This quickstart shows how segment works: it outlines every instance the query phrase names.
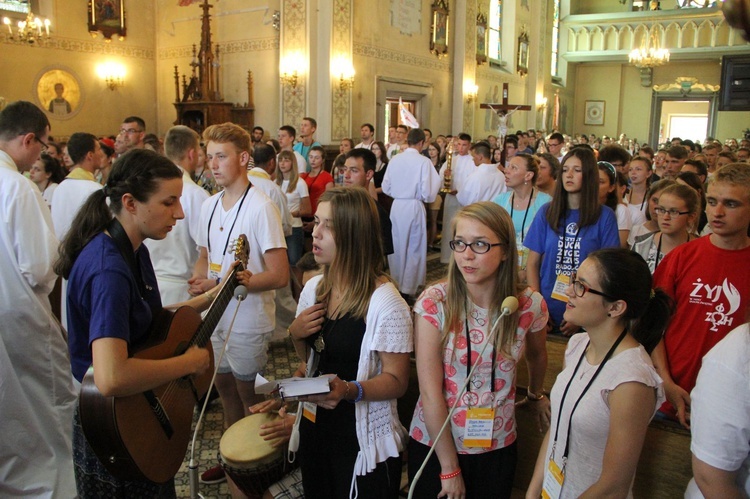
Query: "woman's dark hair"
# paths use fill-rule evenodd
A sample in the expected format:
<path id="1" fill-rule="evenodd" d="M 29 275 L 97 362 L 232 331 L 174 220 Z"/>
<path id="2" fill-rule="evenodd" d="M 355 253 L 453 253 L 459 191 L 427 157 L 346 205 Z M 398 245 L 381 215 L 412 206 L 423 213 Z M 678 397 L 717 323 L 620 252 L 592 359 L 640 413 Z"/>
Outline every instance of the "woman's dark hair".
<path id="1" fill-rule="evenodd" d="M 387 165 L 388 164 L 387 149 L 382 141 L 376 141 L 372 143 L 372 148 L 378 148 L 381 152 L 381 156 L 380 158 L 381 162 Z M 438 146 L 438 151 L 440 151 L 440 149 Z"/>
<path id="2" fill-rule="evenodd" d="M 120 214 L 122 207 L 122 195 L 131 194 L 138 202 L 147 202 L 151 195 L 158 190 L 160 180 L 182 178 L 182 172 L 167 158 L 147 149 L 135 149 L 120 157 L 114 164 L 106 185 L 90 195 L 75 217 L 68 232 L 59 247 L 59 258 L 54 267 L 55 272 L 63 277 L 68 278 L 75 262 L 82 249 L 99 233 L 105 229 L 114 215 Z M 109 197 L 109 206 L 106 202 Z"/>
<path id="3" fill-rule="evenodd" d="M 697 173 L 692 172 L 684 171 L 686 172 L 681 172 L 677 175 L 676 179 L 682 180 L 688 186 L 694 189 L 698 193 L 700 200 L 700 212 L 704 211 L 707 203 L 706 198 L 706 190 Z"/>
<path id="4" fill-rule="evenodd" d="M 618 203 L 617 188 L 617 172 L 614 166 L 608 162 L 604 161 L 599 161 L 597 164 L 599 170 L 605 173 L 609 182 L 610 187 L 614 186 L 615 187 L 612 191 L 608 192 L 604 205 L 616 212 Z"/>
<path id="5" fill-rule="evenodd" d="M 599 285 L 603 293 L 617 300 L 622 300 L 628 305 L 623 318 L 629 322 L 629 332 L 646 350 L 650 354 L 662 338 L 674 312 L 674 300 L 661 289 L 652 289 L 653 282 L 651 273 L 644 259 L 636 252 L 622 248 L 609 248 L 592 252 L 588 258 L 594 261 L 599 271 Z"/>
<path id="6" fill-rule="evenodd" d="M 51 175 L 49 178 L 49 182 L 58 184 L 65 179 L 65 173 L 62 167 L 57 159 L 45 153 L 43 153 L 40 158 L 42 162 L 45 172 Z"/>
<path id="7" fill-rule="evenodd" d="M 561 167 L 559 179 L 556 184 L 555 191 L 546 214 L 547 222 L 553 230 L 558 231 L 564 222 L 566 215 L 569 211 L 568 194 L 564 189 L 563 174 L 562 170 L 569 158 L 575 157 L 580 160 L 582 167 L 582 182 L 580 200 L 578 225 L 579 229 L 586 226 L 593 225 L 597 222 L 600 216 L 601 210 L 598 200 L 598 184 L 599 180 L 597 164 L 592 149 L 586 145 L 579 145 L 574 147 L 566 154 L 561 162 Z"/>

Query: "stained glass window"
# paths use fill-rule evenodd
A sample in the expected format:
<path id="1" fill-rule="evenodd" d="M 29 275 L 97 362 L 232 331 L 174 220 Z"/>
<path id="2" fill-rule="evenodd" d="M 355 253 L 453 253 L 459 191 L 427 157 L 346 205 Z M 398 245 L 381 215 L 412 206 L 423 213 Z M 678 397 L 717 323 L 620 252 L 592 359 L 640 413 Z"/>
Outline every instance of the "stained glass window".
<path id="1" fill-rule="evenodd" d="M 502 52 L 501 48 L 502 42 L 502 0 L 490 0 L 489 25 L 489 30 L 488 53 L 490 59 L 502 60 Z"/>
<path id="2" fill-rule="evenodd" d="M 0 10 L 2 10 L 24 14 L 28 14 L 31 7 L 30 0 L 0 0 Z"/>
<path id="3" fill-rule="evenodd" d="M 560 0 L 553 0 L 553 9 L 552 30 L 551 53 L 551 76 L 558 76 L 559 72 L 559 62 L 560 24 Z"/>

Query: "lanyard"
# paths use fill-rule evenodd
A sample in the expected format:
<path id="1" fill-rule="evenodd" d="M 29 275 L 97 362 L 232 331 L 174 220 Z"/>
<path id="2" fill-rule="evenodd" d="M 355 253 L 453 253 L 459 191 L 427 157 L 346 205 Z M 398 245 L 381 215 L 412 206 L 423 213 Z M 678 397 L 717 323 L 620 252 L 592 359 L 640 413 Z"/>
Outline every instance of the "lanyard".
<path id="1" fill-rule="evenodd" d="M 584 388 L 574 405 L 570 413 L 563 459 L 564 461 L 568 458 L 570 435 L 573 415 L 579 403 L 582 399 L 618 346 L 624 338 L 627 332 L 627 328 L 625 328 L 607 353 L 592 377 Z M 560 422 L 562 411 L 569 389 L 575 378 L 575 375 L 583 360 L 587 349 L 590 343 L 589 340 L 573 372 L 569 381 L 566 386 L 561 399 L 558 415 L 556 429 L 553 444 L 553 453 L 552 457 L 554 460 L 554 451 L 558 438 Z"/>
<path id="2" fill-rule="evenodd" d="M 132 244 L 120 222 L 117 218 L 112 218 L 107 227 L 108 231 L 120 253 L 128 266 L 136 282 L 141 298 L 145 299 L 146 289 L 151 289 L 145 285 L 143 278 L 140 265 L 136 258 L 136 254 L 133 250 Z"/>
<path id="3" fill-rule="evenodd" d="M 465 332 L 467 343 L 467 362 L 466 364 L 467 372 L 466 376 L 469 376 L 472 366 L 472 362 L 471 339 L 469 334 L 468 313 L 468 308 L 465 317 Z M 491 352 L 491 377 L 490 392 L 494 397 L 495 377 L 495 359 L 496 353 L 493 345 Z M 467 391 L 471 393 L 471 382 L 470 380 L 467 386 Z M 489 341 L 491 331 L 488 331 L 487 336 L 487 341 Z"/>
<path id="4" fill-rule="evenodd" d="M 663 238 L 663 234 L 659 233 L 661 234 L 659 240 L 659 242 L 657 246 L 657 252 L 655 258 L 654 271 L 660 262 L 661 256 L 661 250 Z M 688 232 L 687 237 L 687 241 L 685 242 L 690 242 L 690 233 Z"/>
<path id="5" fill-rule="evenodd" d="M 228 232 L 222 256 L 226 254 L 232 232 L 240 213 L 243 204 L 252 185 L 249 182 L 239 204 L 233 223 Z M 211 229 L 212 221 L 218 205 L 224 197 L 226 191 L 225 190 L 217 200 L 212 211 L 208 224 L 207 237 L 208 243 L 209 261 L 211 257 Z"/>
<path id="6" fill-rule="evenodd" d="M 524 217 L 522 222 L 521 233 L 521 243 L 522 245 L 525 237 L 524 233 L 525 225 L 534 194 L 534 189 L 532 188 L 530 196 L 528 202 L 527 207 L 524 213 Z M 510 212 L 511 219 L 513 219 L 514 207 L 514 200 L 515 192 L 512 193 L 511 200 L 511 214 Z"/>

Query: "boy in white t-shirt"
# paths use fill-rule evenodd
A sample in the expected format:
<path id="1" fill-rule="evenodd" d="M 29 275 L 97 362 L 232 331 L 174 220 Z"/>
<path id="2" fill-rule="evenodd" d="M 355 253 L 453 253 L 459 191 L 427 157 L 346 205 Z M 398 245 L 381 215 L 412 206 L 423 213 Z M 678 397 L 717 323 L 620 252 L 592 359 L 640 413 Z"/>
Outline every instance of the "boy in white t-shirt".
<path id="1" fill-rule="evenodd" d="M 234 260 L 233 242 L 243 233 L 248 239 L 249 253 L 247 269 L 237 273 L 238 280 L 250 291 L 239 308 L 224 357 L 218 367 L 216 385 L 224 407 L 224 424 L 226 428 L 248 415 L 248 407 L 262 400 L 254 392 L 254 376 L 263 370 L 267 361 L 267 345 L 275 326 L 274 290 L 285 286 L 289 279 L 286 246 L 278 208 L 265 194 L 250 184 L 246 172 L 246 166 L 250 157 L 250 136 L 243 128 L 231 123 L 209 126 L 202 135 L 207 147 L 208 162 L 215 180 L 224 190 L 210 198 L 202 205 L 198 241 L 200 255 L 189 283 L 191 295 L 197 296 L 213 288 L 229 269 Z M 212 336 L 214 355 L 217 361 L 227 335 L 236 304 L 230 303 Z M 201 480 L 213 482 L 220 480 L 222 473 L 212 469 L 205 473 Z"/>

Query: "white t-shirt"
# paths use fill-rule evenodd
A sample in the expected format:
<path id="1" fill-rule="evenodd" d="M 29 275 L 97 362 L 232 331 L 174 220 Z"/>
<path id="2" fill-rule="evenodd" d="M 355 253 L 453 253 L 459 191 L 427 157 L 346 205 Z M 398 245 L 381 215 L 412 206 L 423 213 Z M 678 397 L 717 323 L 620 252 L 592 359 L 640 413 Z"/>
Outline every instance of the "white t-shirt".
<path id="1" fill-rule="evenodd" d="M 627 204 L 627 207 L 630 213 L 631 217 L 632 225 L 634 226 L 637 224 L 642 224 L 646 222 L 645 210 L 648 209 L 648 203 L 643 203 L 643 210 L 639 204 Z"/>
<path id="2" fill-rule="evenodd" d="M 632 229 L 633 223 L 630 212 L 626 204 L 618 203 L 616 211 L 616 216 L 617 220 L 618 230 L 626 230 L 630 231 Z"/>
<path id="3" fill-rule="evenodd" d="M 51 206 L 52 220 L 56 237 L 60 240 L 64 239 L 76 215 L 81 207 L 92 193 L 103 188 L 102 185 L 92 180 L 84 180 L 72 178 L 68 178 L 60 184 L 55 191 Z"/>
<path id="4" fill-rule="evenodd" d="M 292 213 L 299 210 L 301 199 L 310 196 L 306 182 L 302 179 L 298 179 L 295 190 L 292 192 L 288 192 L 289 180 L 283 180 L 281 187 L 282 192 L 286 195 L 289 212 Z M 292 227 L 298 228 L 304 226 L 300 217 L 292 217 Z"/>
<path id="5" fill-rule="evenodd" d="M 722 470 L 730 471 L 739 470 L 736 482 L 746 495 L 750 495 L 750 326 L 746 323 L 732 331 L 703 357 L 703 362 L 695 387 L 691 393 L 691 450 L 694 456 L 709 465 Z M 688 485 L 685 495 L 687 499 L 704 498 L 693 479 Z"/>
<path id="6" fill-rule="evenodd" d="M 263 256 L 266 251 L 277 248 L 286 248 L 285 241 L 278 210 L 272 201 L 259 188 L 250 188 L 243 202 L 241 197 L 227 212 L 223 208 L 221 202 L 222 192 L 211 197 L 202 205 L 197 245 L 207 248 L 209 260 L 209 278 L 223 277 L 234 260 L 233 242 L 242 234 L 246 235 L 249 243 L 249 252 L 247 268 L 254 273 L 260 273 L 267 270 Z M 274 290 L 259 292 L 250 292 L 241 305 L 234 324 L 234 330 L 255 333 L 267 333 L 275 328 L 275 317 Z M 230 304 L 216 328 L 226 331 L 231 321 L 234 307 Z"/>

